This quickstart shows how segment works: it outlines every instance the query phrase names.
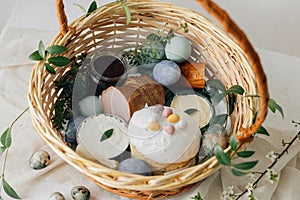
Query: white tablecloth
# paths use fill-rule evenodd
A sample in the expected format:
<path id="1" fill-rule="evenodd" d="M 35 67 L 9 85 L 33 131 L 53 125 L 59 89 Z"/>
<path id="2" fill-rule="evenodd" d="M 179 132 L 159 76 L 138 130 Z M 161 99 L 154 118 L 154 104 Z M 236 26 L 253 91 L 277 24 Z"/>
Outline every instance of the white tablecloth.
<path id="1" fill-rule="evenodd" d="M 27 89 L 30 75 L 33 64 L 28 61 L 27 56 L 37 48 L 38 41 L 43 40 L 46 44 L 57 34 L 57 27 L 53 1 L 26 0 L 26 1 L 19 1 L 0 40 L 0 108 L 1 112 L 0 129 L 3 132 L 17 115 L 27 107 Z M 24 117 L 19 120 L 12 131 L 13 142 L 7 163 L 6 178 L 23 199 L 34 200 L 48 199 L 53 192 L 59 191 L 65 195 L 66 199 L 71 199 L 70 194 L 71 188 L 78 185 L 84 185 L 90 189 L 92 195 L 91 199 L 116 200 L 124 198 L 106 191 L 96 185 L 72 167 L 67 164 L 53 152 L 39 136 L 32 124 L 28 112 Z M 268 151 L 273 150 L 277 152 L 282 149 L 281 139 L 288 141 L 297 133 L 297 129 L 290 123 L 292 119 L 300 121 L 300 106 L 299 101 L 300 95 L 298 75 L 300 71 L 300 58 L 293 57 L 259 49 L 257 49 L 268 77 L 269 88 L 272 98 L 276 99 L 284 109 L 285 119 L 283 120 L 279 114 L 269 114 L 264 126 L 269 130 L 271 137 L 258 137 L 248 148 L 255 149 L 256 153 L 253 159 L 261 159 L 255 171 L 263 169 L 271 163 L 265 157 Z M 299 198 L 298 184 L 300 184 L 300 143 L 298 140 L 292 147 L 287 155 L 282 158 L 274 168 L 277 172 L 281 171 L 279 184 L 271 184 L 264 180 L 254 192 L 257 199 L 269 200 L 267 199 L 277 200 L 288 199 L 295 200 Z M 190 190 L 175 197 L 165 198 L 172 200 L 188 200 L 199 191 L 205 200 L 218 199 L 224 189 L 231 185 L 235 187 L 235 192 L 242 191 L 247 183 L 247 178 L 238 178 L 232 175 L 228 168 L 223 168 L 195 186 Z M 51 163 L 47 168 L 36 171 L 31 169 L 28 164 L 30 156 L 37 150 L 45 150 L 49 152 L 51 157 Z M 81 14 L 79 10 L 70 14 L 70 20 Z M 72 5 L 73 1 L 67 1 L 67 8 Z M 32 11 L 28 5 L 34 5 L 34 13 Z M 87 7 L 88 2 L 81 3 Z M 3 194 L 4 199 L 10 199 Z"/>

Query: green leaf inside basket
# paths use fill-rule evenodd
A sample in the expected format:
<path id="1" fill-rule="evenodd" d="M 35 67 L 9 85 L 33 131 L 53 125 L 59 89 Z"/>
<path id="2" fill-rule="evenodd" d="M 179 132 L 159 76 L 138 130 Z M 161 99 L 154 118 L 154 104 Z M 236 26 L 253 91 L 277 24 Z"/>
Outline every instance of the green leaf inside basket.
<path id="1" fill-rule="evenodd" d="M 49 47 L 45 50 L 50 54 L 60 54 L 66 51 L 67 49 L 66 47 L 59 45 L 54 45 Z"/>
<path id="2" fill-rule="evenodd" d="M 227 91 L 227 93 L 232 94 L 238 94 L 243 95 L 244 93 L 244 89 L 239 85 L 234 85 L 230 87 Z"/>
<path id="3" fill-rule="evenodd" d="M 67 58 L 63 56 L 54 56 L 56 57 L 52 57 L 48 59 L 48 62 L 56 66 L 63 67 L 61 66 L 65 66 L 69 64 L 70 64 L 71 61 Z"/>
<path id="4" fill-rule="evenodd" d="M 131 14 L 130 10 L 127 5 L 123 2 L 122 1 L 120 2 L 123 9 L 125 13 L 126 17 L 126 25 L 128 25 L 130 23 L 131 19 Z"/>
<path id="5" fill-rule="evenodd" d="M 46 55 L 45 50 L 45 46 L 43 42 L 41 41 L 40 40 L 38 47 L 38 51 L 40 56 L 44 59 L 45 59 L 45 53 Z"/>
<path id="6" fill-rule="evenodd" d="M 86 16 L 88 16 L 97 9 L 97 5 L 96 1 L 93 1 L 90 5 L 87 12 Z"/>
<path id="7" fill-rule="evenodd" d="M 104 141 L 104 140 L 108 139 L 112 136 L 114 129 L 112 128 L 113 129 L 108 129 L 108 130 L 104 132 L 100 140 L 100 142 Z"/>
<path id="8" fill-rule="evenodd" d="M 54 74 L 56 73 L 54 69 L 49 63 L 45 63 L 45 65 L 46 69 L 49 73 Z"/>
<path id="9" fill-rule="evenodd" d="M 236 134 L 235 134 L 231 137 L 230 141 L 230 145 L 232 150 L 235 151 L 236 151 L 238 146 L 238 142 L 236 138 Z"/>
<path id="10" fill-rule="evenodd" d="M 186 114 L 190 115 L 196 112 L 200 112 L 199 111 L 198 109 L 191 108 L 193 109 L 188 109 L 184 111 Z"/>
<path id="11" fill-rule="evenodd" d="M 220 80 L 216 79 L 211 79 L 207 81 L 206 84 L 212 87 L 214 87 L 222 91 L 222 92 L 226 92 L 226 89 L 224 85 Z"/>
<path id="12" fill-rule="evenodd" d="M 43 59 L 40 55 L 38 50 L 34 51 L 34 52 L 30 54 L 28 58 L 31 60 L 35 61 L 39 61 L 43 60 Z"/>
<path id="13" fill-rule="evenodd" d="M 222 147 L 218 144 L 217 143 L 214 147 L 214 151 L 213 149 L 214 154 L 216 157 L 219 163 L 227 166 L 230 166 L 231 164 L 230 152 L 225 153 Z"/>

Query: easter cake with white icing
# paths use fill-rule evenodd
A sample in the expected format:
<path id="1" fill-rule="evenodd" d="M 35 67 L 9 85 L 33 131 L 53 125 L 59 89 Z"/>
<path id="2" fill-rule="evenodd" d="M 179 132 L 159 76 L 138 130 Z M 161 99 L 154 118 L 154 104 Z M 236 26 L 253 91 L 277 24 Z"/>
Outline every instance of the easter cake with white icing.
<path id="1" fill-rule="evenodd" d="M 128 132 L 131 148 L 133 158 L 134 157 L 145 160 L 153 169 L 154 173 L 159 174 L 187 166 L 196 155 L 200 147 L 200 143 L 201 133 L 199 128 L 192 118 L 187 114 L 170 107 L 159 105 L 146 107 L 134 113 L 130 121 L 128 128 Z"/>

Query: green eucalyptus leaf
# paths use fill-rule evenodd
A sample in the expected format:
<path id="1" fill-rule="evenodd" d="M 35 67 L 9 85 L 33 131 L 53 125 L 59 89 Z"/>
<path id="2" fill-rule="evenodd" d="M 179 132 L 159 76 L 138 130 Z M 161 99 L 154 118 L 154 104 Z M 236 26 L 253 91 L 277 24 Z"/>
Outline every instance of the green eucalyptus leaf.
<path id="1" fill-rule="evenodd" d="M 212 87 L 214 87 L 222 91 L 222 92 L 226 92 L 226 89 L 224 85 L 220 80 L 216 79 L 211 79 L 207 81 L 206 84 Z"/>
<path id="2" fill-rule="evenodd" d="M 110 129 L 106 131 L 105 131 L 100 140 L 100 142 L 104 141 L 104 140 L 108 139 L 112 136 L 114 129 Z"/>
<path id="3" fill-rule="evenodd" d="M 230 87 L 227 91 L 227 93 L 232 94 L 238 94 L 243 95 L 244 93 L 244 89 L 239 85 L 234 85 Z"/>
<path id="4" fill-rule="evenodd" d="M 258 162 L 258 160 L 254 161 L 245 162 L 233 165 L 235 168 L 242 170 L 247 170 L 251 169 L 256 166 L 256 165 Z"/>
<path id="5" fill-rule="evenodd" d="M 59 45 L 54 45 L 49 47 L 45 50 L 50 54 L 60 54 L 66 51 L 67 49 L 66 47 Z"/>
<path id="6" fill-rule="evenodd" d="M 127 5 L 123 2 L 121 2 L 121 5 L 125 13 L 126 17 L 126 25 L 128 25 L 130 23 L 131 19 L 131 14 L 130 10 Z"/>
<path id="7" fill-rule="evenodd" d="M 256 151 L 239 151 L 241 152 L 237 152 L 237 155 L 242 158 L 248 158 L 252 156 L 255 152 Z"/>
<path id="8" fill-rule="evenodd" d="M 215 95 L 212 99 L 211 97 L 212 105 L 212 106 L 216 106 L 217 105 L 225 98 L 226 94 L 227 93 L 222 93 Z"/>
<path id="9" fill-rule="evenodd" d="M 232 150 L 235 151 L 236 151 L 238 146 L 238 142 L 236 138 L 236 134 L 235 134 L 231 137 L 230 141 L 230 145 Z"/>
<path id="10" fill-rule="evenodd" d="M 199 112 L 199 110 L 195 109 L 191 108 L 193 109 L 188 109 L 184 111 L 186 114 L 190 115 L 196 112 Z"/>
<path id="11" fill-rule="evenodd" d="M 214 147 L 213 151 L 219 163 L 224 165 L 229 166 L 231 165 L 230 153 L 228 152 L 229 153 L 225 153 L 222 147 L 218 144 L 217 143 Z"/>
<path id="12" fill-rule="evenodd" d="M 228 115 L 226 114 L 219 114 L 221 115 L 217 115 L 211 119 L 210 124 L 210 125 L 217 124 L 224 125 L 227 120 Z"/>
<path id="13" fill-rule="evenodd" d="M 282 107 L 279 105 L 277 103 L 274 99 L 269 99 L 269 101 L 268 105 L 270 110 L 274 113 L 275 113 L 277 109 L 281 114 L 283 119 L 284 117 L 284 115 Z"/>
<path id="14" fill-rule="evenodd" d="M 237 170 L 233 168 L 231 170 L 234 175 L 237 176 L 243 176 L 247 174 L 247 173 Z"/>
<path id="15" fill-rule="evenodd" d="M 2 146 L 0 148 L 0 157 L 2 155 L 7 148 L 8 147 Z"/>
<path id="16" fill-rule="evenodd" d="M 52 74 L 56 74 L 55 70 L 54 69 L 49 63 L 45 63 L 46 70 L 50 73 Z"/>
<path id="17" fill-rule="evenodd" d="M 2 182 L 3 188 L 6 194 L 11 197 L 15 199 L 21 199 L 14 189 L 10 186 L 4 178 L 3 177 Z"/>
<path id="18" fill-rule="evenodd" d="M 235 106 L 236 100 L 236 96 L 233 94 L 228 94 L 228 115 L 231 115 L 233 113 Z"/>
<path id="19" fill-rule="evenodd" d="M 265 136 L 270 136 L 270 135 L 266 129 L 262 126 L 260 126 L 260 128 L 255 132 L 258 134 L 267 135 Z"/>
<path id="20" fill-rule="evenodd" d="M 97 9 L 97 5 L 96 1 L 93 1 L 90 5 L 88 9 L 86 17 L 87 16 L 88 16 Z"/>
<path id="21" fill-rule="evenodd" d="M 43 42 L 41 41 L 40 40 L 38 47 L 38 51 L 40 55 L 44 60 L 45 58 L 45 46 Z"/>
<path id="22" fill-rule="evenodd" d="M 11 145 L 12 140 L 11 135 L 11 128 L 9 128 L 11 127 L 7 128 L 1 136 L 0 141 L 1 139 L 1 143 L 4 147 L 9 148 Z"/>
<path id="23" fill-rule="evenodd" d="M 43 59 L 40 55 L 38 50 L 30 54 L 28 58 L 31 60 L 36 61 L 44 60 Z"/>
<path id="24" fill-rule="evenodd" d="M 85 16 L 87 14 L 87 10 L 81 5 L 76 3 L 72 4 L 80 8 L 84 14 Z"/>
<path id="25" fill-rule="evenodd" d="M 54 56 L 56 57 L 52 57 L 48 59 L 48 62 L 56 66 L 62 67 L 63 66 L 68 66 L 66 65 L 70 64 L 71 61 L 67 58 L 63 56 Z"/>

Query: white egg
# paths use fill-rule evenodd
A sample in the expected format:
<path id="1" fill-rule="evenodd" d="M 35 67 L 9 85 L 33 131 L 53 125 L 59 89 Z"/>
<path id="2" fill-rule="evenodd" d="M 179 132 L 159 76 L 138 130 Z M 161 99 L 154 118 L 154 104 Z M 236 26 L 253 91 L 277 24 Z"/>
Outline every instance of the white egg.
<path id="1" fill-rule="evenodd" d="M 165 48 L 165 52 L 166 56 L 168 59 L 178 63 L 182 63 L 186 61 L 190 56 L 192 51 L 192 48 L 190 43 L 188 39 L 182 36 L 174 36 L 170 41 L 170 42 L 166 44 Z"/>
<path id="2" fill-rule="evenodd" d="M 92 96 L 88 96 L 83 99 L 79 101 L 79 105 L 81 114 L 85 116 L 90 116 L 96 114 L 102 113 L 103 111 L 102 107 L 100 103 L 100 98 L 102 97 Z"/>

